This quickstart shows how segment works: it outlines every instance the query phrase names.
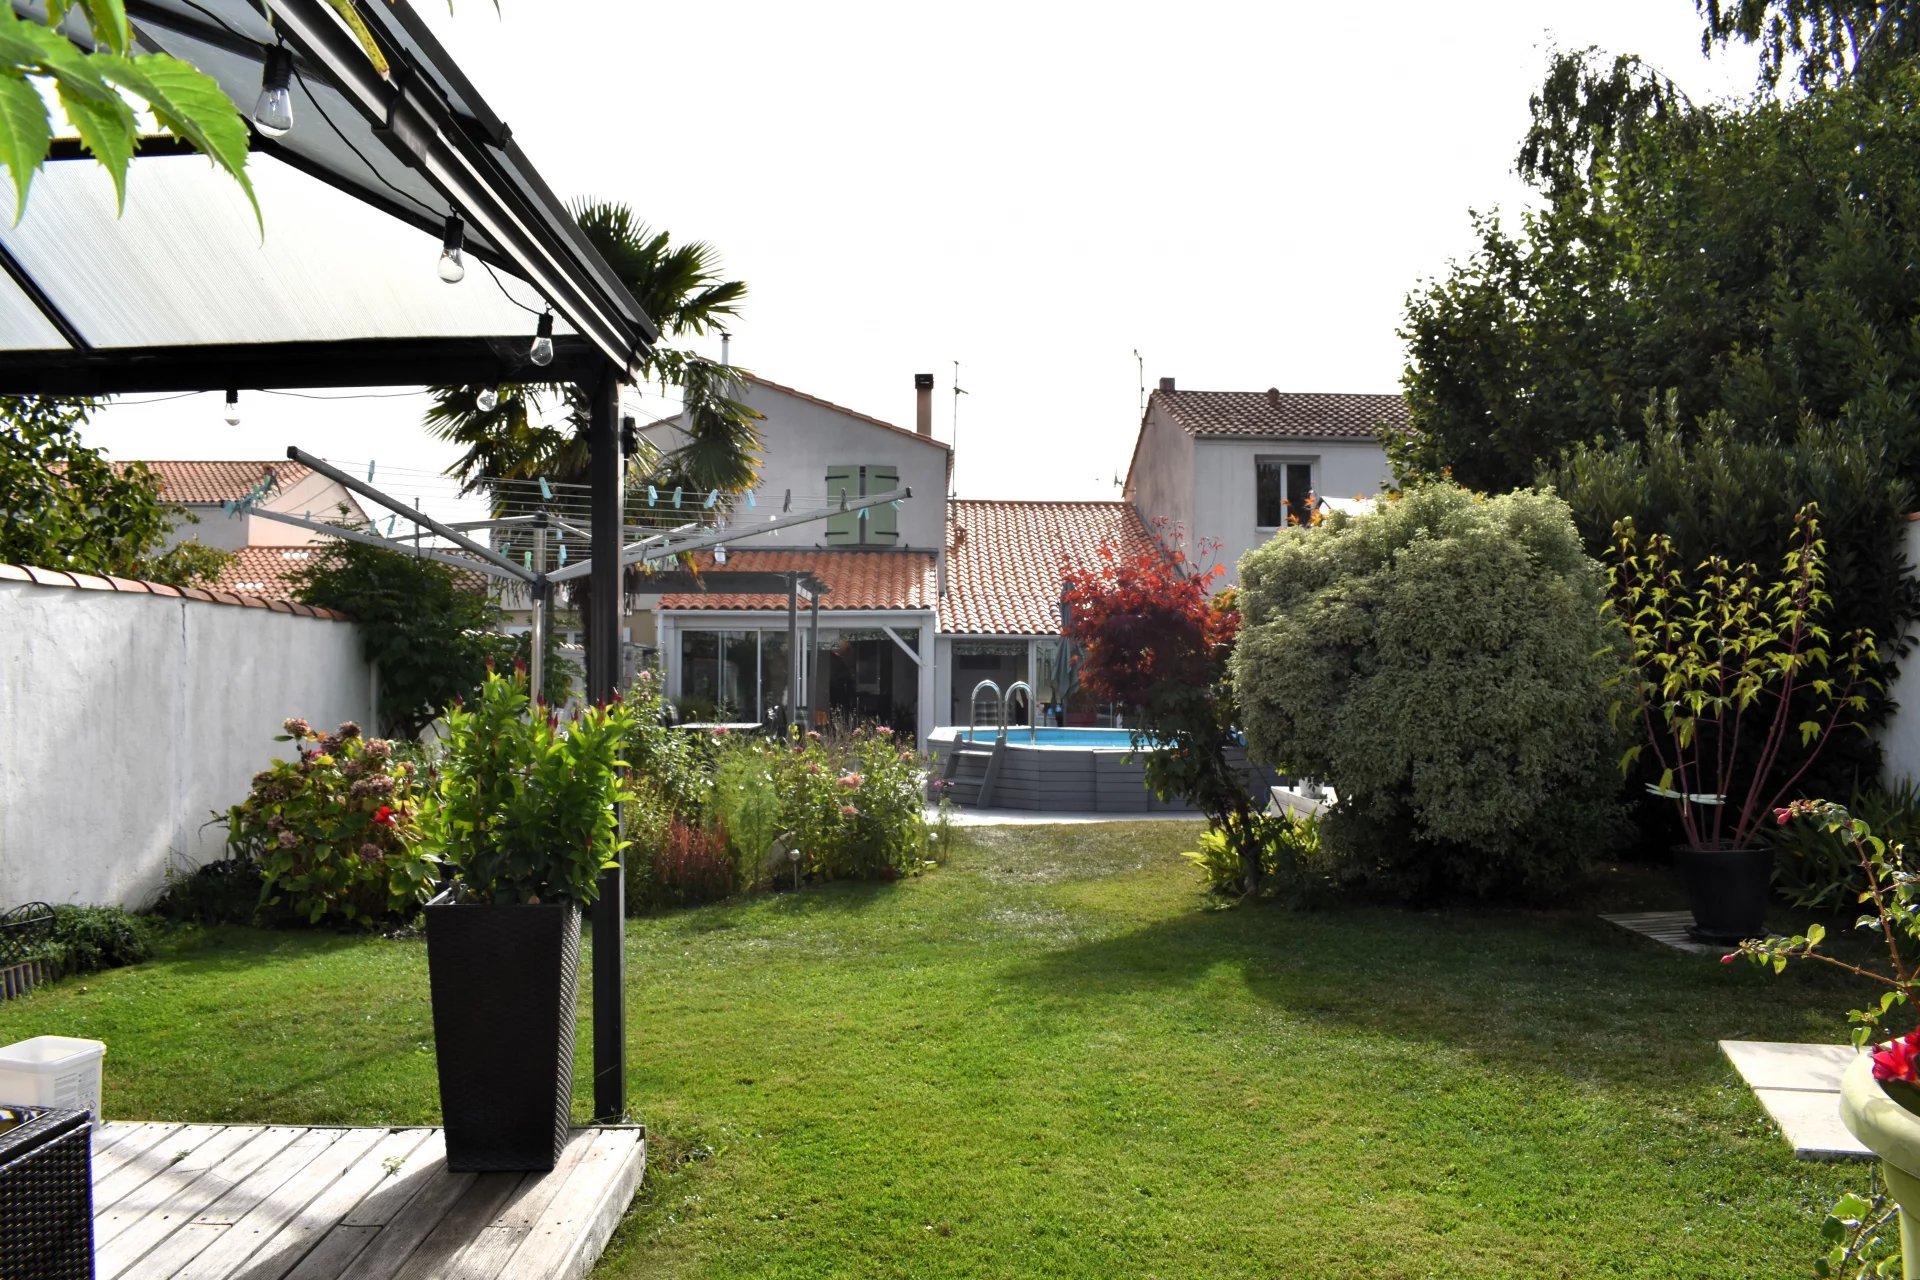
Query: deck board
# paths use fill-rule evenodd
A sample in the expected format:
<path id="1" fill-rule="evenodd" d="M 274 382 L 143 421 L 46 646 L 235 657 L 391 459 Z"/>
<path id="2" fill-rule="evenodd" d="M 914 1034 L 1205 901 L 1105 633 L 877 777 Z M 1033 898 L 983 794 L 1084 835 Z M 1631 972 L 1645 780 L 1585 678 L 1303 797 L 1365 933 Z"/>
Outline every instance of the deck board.
<path id="1" fill-rule="evenodd" d="M 96 1269 L 101 1280 L 118 1276 L 181 1280 L 483 1280 L 575 1278 L 592 1266 L 637 1187 L 646 1160 L 643 1130 L 617 1127 L 576 1130 L 551 1174 L 472 1174 L 447 1170 L 443 1133 L 437 1129 L 223 1126 L 115 1122 L 96 1131 Z"/>

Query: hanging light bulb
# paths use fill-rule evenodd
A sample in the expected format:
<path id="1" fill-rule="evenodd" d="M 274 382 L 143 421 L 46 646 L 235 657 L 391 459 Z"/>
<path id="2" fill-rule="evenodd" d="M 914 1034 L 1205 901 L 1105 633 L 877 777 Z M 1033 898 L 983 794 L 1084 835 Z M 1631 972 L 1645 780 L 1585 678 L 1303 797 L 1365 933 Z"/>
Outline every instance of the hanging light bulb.
<path id="1" fill-rule="evenodd" d="M 554 355 L 552 339 L 553 318 L 551 312 L 543 312 L 540 317 L 536 336 L 531 345 L 529 352 L 529 358 L 534 365 L 543 366 L 550 364 Z"/>
<path id="2" fill-rule="evenodd" d="M 497 406 L 499 402 L 499 394 L 497 388 L 487 387 L 478 392 L 475 399 L 476 406 L 479 411 L 485 413 L 492 412 Z"/>
<path id="3" fill-rule="evenodd" d="M 224 419 L 228 425 L 238 425 L 241 420 L 237 390 L 229 389 L 225 395 Z"/>
<path id="4" fill-rule="evenodd" d="M 260 133 L 270 137 L 281 137 L 293 128 L 293 106 L 290 88 L 294 66 L 293 52 L 284 45 L 276 45 L 267 51 L 263 69 L 261 89 L 252 113 L 252 122 Z"/>
<path id="5" fill-rule="evenodd" d="M 450 213 L 446 219 L 443 240 L 443 247 L 438 266 L 439 277 L 448 284 L 458 283 L 465 278 L 465 270 L 463 259 L 464 225 L 458 213 Z"/>

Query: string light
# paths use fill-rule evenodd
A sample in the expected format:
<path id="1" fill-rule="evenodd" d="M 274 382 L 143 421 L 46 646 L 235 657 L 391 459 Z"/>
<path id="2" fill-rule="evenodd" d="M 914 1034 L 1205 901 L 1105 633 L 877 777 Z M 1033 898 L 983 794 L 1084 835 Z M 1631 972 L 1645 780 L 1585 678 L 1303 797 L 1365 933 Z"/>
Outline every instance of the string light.
<path id="1" fill-rule="evenodd" d="M 228 425 L 239 425 L 241 418 L 238 400 L 238 392 L 234 389 L 228 389 L 225 396 L 224 419 Z"/>
<path id="2" fill-rule="evenodd" d="M 529 358 L 536 366 L 546 366 L 552 362 L 554 354 L 552 338 L 553 326 L 553 314 L 549 311 L 540 315 L 536 336 L 529 349 Z"/>
<path id="3" fill-rule="evenodd" d="M 463 260 L 464 224 L 458 213 L 449 213 L 445 222 L 442 252 L 439 259 L 438 270 L 440 278 L 448 284 L 458 283 L 464 279 L 466 272 Z"/>
<path id="4" fill-rule="evenodd" d="M 252 113 L 252 122 L 259 132 L 270 137 L 281 137 L 293 128 L 293 108 L 290 87 L 294 69 L 293 52 L 282 44 L 268 48 L 263 66 L 261 89 Z"/>
<path id="5" fill-rule="evenodd" d="M 492 413 L 499 403 L 499 394 L 497 388 L 487 387 L 478 392 L 475 399 L 476 407 L 481 413 Z"/>

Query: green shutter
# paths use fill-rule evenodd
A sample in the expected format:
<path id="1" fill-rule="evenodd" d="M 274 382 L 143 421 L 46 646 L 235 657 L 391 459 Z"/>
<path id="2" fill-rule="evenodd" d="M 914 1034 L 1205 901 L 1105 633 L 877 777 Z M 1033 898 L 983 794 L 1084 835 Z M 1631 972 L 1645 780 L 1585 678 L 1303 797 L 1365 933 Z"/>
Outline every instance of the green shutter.
<path id="1" fill-rule="evenodd" d="M 844 495 L 849 501 L 859 497 L 859 467 L 852 465 L 835 465 L 828 468 L 826 479 L 828 499 L 836 508 Z M 858 514 L 850 511 L 845 514 L 834 514 L 827 522 L 826 539 L 829 544 L 853 543 L 859 541 Z"/>
<path id="2" fill-rule="evenodd" d="M 865 542 L 891 546 L 898 541 L 898 513 L 890 503 L 868 509 Z M 898 470 L 892 466 L 867 466 L 865 470 L 865 492 L 869 496 L 888 492 L 898 487 Z"/>

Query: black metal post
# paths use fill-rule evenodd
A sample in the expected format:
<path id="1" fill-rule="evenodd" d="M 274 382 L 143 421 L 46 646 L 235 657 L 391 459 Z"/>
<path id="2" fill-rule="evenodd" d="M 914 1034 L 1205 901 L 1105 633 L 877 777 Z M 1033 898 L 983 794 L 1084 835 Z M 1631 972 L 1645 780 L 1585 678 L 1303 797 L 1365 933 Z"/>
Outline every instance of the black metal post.
<path id="1" fill-rule="evenodd" d="M 592 557 L 587 647 L 587 691 L 590 702 L 607 702 L 617 689 L 620 667 L 620 608 L 624 465 L 619 436 L 619 378 L 610 367 L 583 387 L 590 400 L 590 472 Z M 624 1031 L 624 865 L 602 872 L 594 910 L 592 931 L 594 1112 L 600 1120 L 616 1121 L 625 1119 L 626 1045 Z"/>
<path id="2" fill-rule="evenodd" d="M 806 696 L 807 709 L 805 728 L 812 729 L 815 725 L 818 707 L 817 680 L 819 609 L 819 595 L 817 584 L 809 589 L 809 607 L 810 611 L 809 634 L 807 645 L 807 673 Z"/>
<path id="3" fill-rule="evenodd" d="M 789 678 L 786 698 L 788 734 L 807 729 L 812 725 L 802 723 L 800 716 L 800 691 L 802 686 L 801 655 L 799 646 L 798 597 L 799 574 L 793 574 L 788 577 L 788 638 Z"/>

